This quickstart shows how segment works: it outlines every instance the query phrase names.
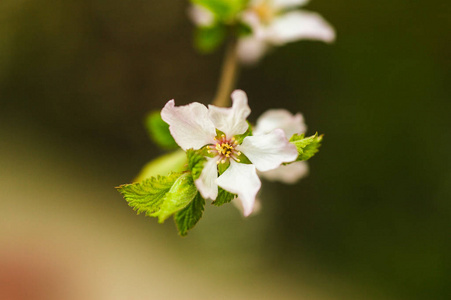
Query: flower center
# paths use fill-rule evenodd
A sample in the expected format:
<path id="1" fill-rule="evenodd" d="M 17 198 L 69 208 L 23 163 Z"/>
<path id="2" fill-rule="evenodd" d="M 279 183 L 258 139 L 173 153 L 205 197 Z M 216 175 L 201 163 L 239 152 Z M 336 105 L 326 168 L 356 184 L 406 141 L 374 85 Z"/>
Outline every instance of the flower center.
<path id="1" fill-rule="evenodd" d="M 253 7 L 254 12 L 255 12 L 262 22 L 263 23 L 270 23 L 270 22 L 273 18 L 275 14 L 275 13 L 269 1 L 263 1 L 263 2 Z"/>
<path id="2" fill-rule="evenodd" d="M 237 157 L 241 155 L 241 151 L 237 151 L 236 147 L 238 143 L 235 139 L 235 138 L 228 139 L 225 135 L 221 135 L 219 138 L 215 138 L 216 143 L 214 146 L 212 145 L 207 146 L 208 150 L 208 153 L 212 153 L 216 155 L 214 156 L 219 156 L 220 158 L 217 163 L 225 163 L 231 158 L 238 162 L 241 160 L 237 158 Z"/>

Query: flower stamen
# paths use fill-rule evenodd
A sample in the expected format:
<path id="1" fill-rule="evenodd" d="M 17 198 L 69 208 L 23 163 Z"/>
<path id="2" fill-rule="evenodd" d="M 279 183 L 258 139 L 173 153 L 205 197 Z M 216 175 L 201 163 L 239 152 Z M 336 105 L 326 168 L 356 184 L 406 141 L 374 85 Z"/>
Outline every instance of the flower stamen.
<path id="1" fill-rule="evenodd" d="M 233 137 L 229 139 L 223 134 L 219 137 L 214 137 L 215 144 L 207 145 L 208 153 L 212 153 L 220 157 L 216 164 L 225 164 L 230 158 L 238 162 L 241 161 L 237 157 L 241 155 L 241 151 L 237 151 L 236 146 L 238 146 L 238 141 Z"/>

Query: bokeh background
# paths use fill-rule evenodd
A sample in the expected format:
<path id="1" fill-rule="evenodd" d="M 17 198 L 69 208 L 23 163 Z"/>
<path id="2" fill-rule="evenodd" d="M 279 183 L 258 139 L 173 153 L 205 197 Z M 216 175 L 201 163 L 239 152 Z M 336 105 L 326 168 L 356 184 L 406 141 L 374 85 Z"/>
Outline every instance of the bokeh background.
<path id="1" fill-rule="evenodd" d="M 265 182 L 262 190 L 263 210 L 257 215 L 245 220 L 232 205 L 219 208 L 207 205 L 203 220 L 184 238 L 178 237 L 171 219 L 163 225 L 133 212 L 113 187 L 130 182 L 144 164 L 162 153 L 151 143 L 142 124 L 147 111 L 158 110 L 171 98 L 182 104 L 194 101 L 209 103 L 214 94 L 223 52 L 202 57 L 192 48 L 192 27 L 185 13 L 189 1 L 23 0 L 1 0 L 0 11 L 0 299 L 450 299 L 451 265 L 451 165 L 450 42 L 451 14 L 447 0 L 313 1 L 306 8 L 319 12 L 337 28 L 338 41 L 331 46 L 316 42 L 299 42 L 275 50 L 257 66 L 243 69 L 237 86 L 249 94 L 252 122 L 266 109 L 280 107 L 303 112 L 310 132 L 326 133 L 321 153 L 312 159 L 310 176 L 293 186 Z"/>

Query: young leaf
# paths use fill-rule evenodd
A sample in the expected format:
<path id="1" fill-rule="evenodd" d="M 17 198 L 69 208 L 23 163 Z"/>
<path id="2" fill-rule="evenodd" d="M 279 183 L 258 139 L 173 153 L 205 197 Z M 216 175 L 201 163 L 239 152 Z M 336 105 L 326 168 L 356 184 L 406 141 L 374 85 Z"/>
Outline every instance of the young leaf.
<path id="1" fill-rule="evenodd" d="M 174 149 L 178 148 L 178 146 L 171 134 L 169 130 L 169 125 L 165 122 L 162 119 L 159 111 L 154 111 L 147 115 L 145 122 L 146 127 L 150 136 L 154 143 L 155 143 L 162 148 L 167 149 Z"/>
<path id="2" fill-rule="evenodd" d="M 203 169 L 205 161 L 206 163 L 205 153 L 206 155 L 205 150 L 198 150 L 188 149 L 186 153 L 188 160 L 188 167 L 192 174 L 193 180 L 197 180 L 201 174 L 201 173 Z"/>
<path id="3" fill-rule="evenodd" d="M 152 177 L 138 183 L 121 185 L 117 189 L 123 196 L 130 206 L 139 213 L 144 213 L 149 216 L 160 210 L 162 204 L 165 198 L 166 193 L 170 190 L 174 183 L 181 175 L 181 173 L 173 173 L 167 176 L 162 176 Z"/>
<path id="4" fill-rule="evenodd" d="M 170 189 L 166 194 L 161 205 L 160 209 L 150 216 L 158 217 L 158 222 L 163 223 L 169 216 L 186 207 L 194 198 L 198 192 L 196 187 L 194 184 L 193 179 L 190 173 L 184 173 L 176 180 Z"/>
<path id="5" fill-rule="evenodd" d="M 223 21 L 229 22 L 235 18 L 239 12 L 243 10 L 248 0 L 191 0 L 192 3 L 199 5 L 207 9 L 213 13 L 215 17 Z"/>
<path id="6" fill-rule="evenodd" d="M 306 138 L 305 139 L 304 134 L 297 135 L 299 134 L 294 134 L 290 139 L 290 143 L 294 144 L 298 151 L 299 155 L 296 161 L 305 161 L 309 159 L 315 155 L 319 150 L 323 136 L 324 135 L 318 136 L 318 132 L 314 135 Z"/>
<path id="7" fill-rule="evenodd" d="M 172 172 L 180 172 L 186 169 L 187 161 L 186 153 L 180 149 L 170 153 L 161 156 L 151 161 L 144 166 L 138 175 L 134 180 L 135 182 L 139 182 L 145 179 L 159 175 L 164 176 Z"/>
<path id="8" fill-rule="evenodd" d="M 226 36 L 226 29 L 224 25 L 220 24 L 216 24 L 209 27 L 200 27 L 196 29 L 194 38 L 194 42 L 195 46 L 200 52 L 205 53 L 210 53 L 217 49 L 221 45 L 224 40 Z"/>
<path id="9" fill-rule="evenodd" d="M 179 211 L 174 215 L 174 222 L 176 223 L 180 236 L 186 236 L 188 231 L 195 226 L 202 216 L 204 209 L 205 203 L 205 199 L 198 192 L 197 194 L 191 203 L 189 203 L 186 207 Z"/>
<path id="10" fill-rule="evenodd" d="M 226 191 L 220 187 L 218 187 L 218 195 L 216 199 L 212 204 L 216 206 L 220 206 L 227 203 L 231 202 L 237 195 L 230 193 Z"/>

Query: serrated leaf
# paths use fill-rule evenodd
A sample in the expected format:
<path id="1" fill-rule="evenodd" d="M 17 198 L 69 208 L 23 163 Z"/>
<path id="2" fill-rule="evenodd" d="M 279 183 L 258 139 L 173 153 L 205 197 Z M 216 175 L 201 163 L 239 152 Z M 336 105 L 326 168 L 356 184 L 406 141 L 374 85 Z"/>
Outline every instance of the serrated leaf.
<path id="1" fill-rule="evenodd" d="M 181 150 L 177 150 L 173 152 L 159 157 L 151 161 L 144 166 L 134 181 L 137 182 L 143 181 L 145 179 L 159 175 L 164 176 L 172 172 L 179 172 L 183 171 L 186 167 L 187 163 L 187 158 L 185 152 Z"/>
<path id="2" fill-rule="evenodd" d="M 197 223 L 199 221 L 203 214 L 205 203 L 205 199 L 198 192 L 195 197 L 186 207 L 179 211 L 174 215 L 174 222 L 176 223 L 180 236 L 186 236 L 188 231 L 192 229 Z"/>
<path id="3" fill-rule="evenodd" d="M 199 178 L 203 169 L 205 161 L 207 160 L 205 156 L 207 152 L 203 149 L 199 150 L 188 149 L 186 153 L 186 154 L 188 161 L 188 167 L 192 174 L 193 179 L 195 180 Z"/>
<path id="4" fill-rule="evenodd" d="M 180 210 L 186 207 L 194 198 L 198 192 L 196 187 L 194 184 L 193 179 L 190 173 L 184 173 L 174 182 L 170 189 L 166 194 L 159 210 L 150 216 L 158 217 L 158 222 L 162 223 L 170 216 Z"/>
<path id="5" fill-rule="evenodd" d="M 218 195 L 215 201 L 212 202 L 212 204 L 216 206 L 220 206 L 227 203 L 231 202 L 237 195 L 226 191 L 220 187 L 218 187 Z"/>
<path id="6" fill-rule="evenodd" d="M 299 153 L 298 157 L 296 161 L 305 161 L 309 159 L 315 155 L 319 150 L 320 145 L 321 147 L 321 142 L 323 138 L 323 135 L 319 136 L 317 132 L 315 135 L 305 138 L 303 133 L 299 135 L 297 134 L 293 135 L 290 139 L 290 143 L 295 145 Z"/>
<path id="7" fill-rule="evenodd" d="M 139 213 L 144 213 L 149 216 L 160 210 L 166 195 L 179 177 L 181 176 L 181 173 L 173 173 L 168 176 L 160 176 L 149 178 L 141 182 L 122 185 L 116 188 L 123 196 L 130 206 Z"/>
<path id="8" fill-rule="evenodd" d="M 165 122 L 162 119 L 159 111 L 154 111 L 147 115 L 145 122 L 146 127 L 148 131 L 149 135 L 153 142 L 159 146 L 164 149 L 175 149 L 179 147 L 172 136 L 169 130 L 169 125 Z"/>
<path id="9" fill-rule="evenodd" d="M 194 38 L 194 42 L 196 49 L 203 53 L 210 53 L 217 49 L 222 43 L 225 39 L 226 35 L 226 29 L 224 25 L 220 24 L 216 24 L 209 27 L 202 27 L 196 28 Z"/>

